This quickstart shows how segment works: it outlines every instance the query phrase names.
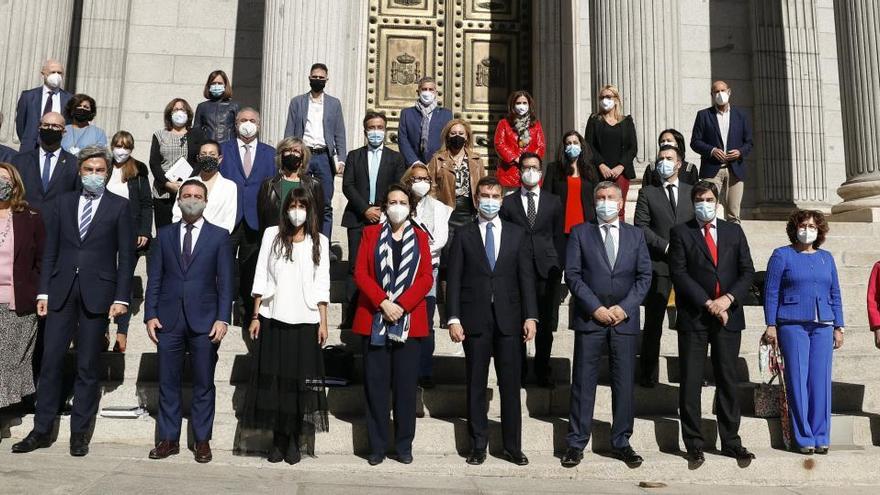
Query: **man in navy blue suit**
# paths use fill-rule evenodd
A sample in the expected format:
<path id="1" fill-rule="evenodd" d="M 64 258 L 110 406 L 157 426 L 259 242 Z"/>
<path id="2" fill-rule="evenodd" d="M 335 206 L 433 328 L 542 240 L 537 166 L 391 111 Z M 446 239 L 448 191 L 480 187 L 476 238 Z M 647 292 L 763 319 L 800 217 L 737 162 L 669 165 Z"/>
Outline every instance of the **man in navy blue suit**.
<path id="1" fill-rule="evenodd" d="M 221 154 L 224 158 L 221 164 L 220 172 L 223 177 L 236 183 L 238 191 L 238 205 L 234 230 L 231 235 L 233 254 L 237 260 L 237 271 L 238 291 L 245 314 L 249 314 L 253 306 L 251 291 L 260 243 L 260 236 L 257 203 L 257 197 L 262 183 L 276 174 L 275 155 L 275 148 L 258 141 L 261 119 L 260 114 L 252 108 L 247 107 L 240 110 L 236 117 L 236 137 L 221 144 Z"/>
<path id="2" fill-rule="evenodd" d="M 152 459 L 161 459 L 178 453 L 182 419 L 181 384 L 185 352 L 189 351 L 192 367 L 192 397 L 190 425 L 195 438 L 194 457 L 201 464 L 212 460 L 210 445 L 215 407 L 214 374 L 219 344 L 227 332 L 233 296 L 233 257 L 229 231 L 206 222 L 202 215 L 207 203 L 208 188 L 199 180 L 189 179 L 178 190 L 178 200 L 182 213 L 182 220 L 159 229 L 148 265 L 148 283 L 145 295 L 144 316 L 150 338 L 158 347 L 160 391 L 158 425 L 158 442 L 148 456 Z"/>
<path id="3" fill-rule="evenodd" d="M 435 79 L 426 76 L 419 80 L 417 89 L 418 99 L 413 107 L 406 108 L 401 111 L 398 133 L 398 141 L 400 152 L 404 157 L 407 167 L 411 166 L 416 163 L 427 164 L 440 147 L 442 130 L 453 117 L 452 111 L 442 107 L 442 103 L 437 100 L 437 89 Z"/>
<path id="4" fill-rule="evenodd" d="M 575 343 L 570 404 L 570 424 L 567 438 L 568 448 L 562 459 L 563 467 L 574 467 L 583 459 L 583 451 L 590 439 L 600 358 L 607 343 L 611 375 L 613 421 L 611 429 L 612 453 L 631 467 L 639 467 L 644 460 L 629 445 L 634 423 L 634 379 L 640 327 L 639 307 L 651 284 L 652 264 L 644 233 L 640 228 L 619 221 L 618 212 L 624 206 L 621 191 L 615 183 L 604 181 L 596 186 L 594 194 L 598 223 L 585 223 L 573 228 L 567 246 L 565 278 L 576 306 L 574 319 Z"/>
<path id="5" fill-rule="evenodd" d="M 16 130 L 20 143 L 19 152 L 31 151 L 37 147 L 38 129 L 42 117 L 49 112 L 63 113 L 68 101 L 72 95 L 63 89 L 64 66 L 59 62 L 51 59 L 45 62 L 41 70 L 43 85 L 29 90 L 23 91 L 18 100 L 16 111 Z"/>
<path id="6" fill-rule="evenodd" d="M 745 113 L 730 104 L 731 89 L 727 83 L 719 80 L 712 84 L 711 92 L 713 100 L 713 106 L 699 111 L 695 120 L 690 147 L 701 156 L 700 178 L 713 182 L 719 190 L 725 211 L 726 220 L 735 223 L 740 223 L 740 208 L 747 171 L 744 161 L 751 151 L 753 146 L 751 125 Z"/>
<path id="7" fill-rule="evenodd" d="M 62 370 L 64 358 L 75 336 L 77 343 L 77 369 L 70 425 L 70 455 L 85 456 L 89 450 L 87 434 L 97 411 L 100 395 L 100 354 L 108 318 L 115 318 L 127 313 L 133 276 L 135 238 L 131 223 L 128 201 L 105 190 L 111 161 L 105 148 L 90 146 L 80 151 L 80 174 L 83 192 L 67 192 L 54 201 L 52 216 L 54 225 L 47 233 L 36 313 L 46 318 L 43 357 L 37 393 L 34 427 L 25 439 L 13 446 L 12 452 L 24 453 L 51 445 L 50 434 L 62 400 Z"/>
<path id="8" fill-rule="evenodd" d="M 40 211 L 45 215 L 52 212 L 54 199 L 65 193 L 78 190 L 81 182 L 77 158 L 61 148 L 61 139 L 65 131 L 63 115 L 51 111 L 43 116 L 39 128 L 39 148 L 18 153 L 12 160 L 12 164 L 18 169 L 25 187 L 25 198 L 31 207 Z"/>

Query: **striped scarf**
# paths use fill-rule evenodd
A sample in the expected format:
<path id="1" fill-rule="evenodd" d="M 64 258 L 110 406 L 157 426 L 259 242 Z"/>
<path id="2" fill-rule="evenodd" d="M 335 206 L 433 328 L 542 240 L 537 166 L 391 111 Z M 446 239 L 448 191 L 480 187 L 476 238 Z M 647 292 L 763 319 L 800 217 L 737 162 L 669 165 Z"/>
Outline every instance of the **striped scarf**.
<path id="1" fill-rule="evenodd" d="M 420 259 L 417 239 L 415 231 L 411 222 L 406 223 L 402 238 L 401 258 L 396 272 L 394 268 L 392 245 L 392 235 L 390 223 L 386 221 L 383 225 L 376 248 L 376 272 L 382 287 L 391 302 L 395 302 L 405 290 L 412 285 Z M 384 320 L 381 310 L 377 310 L 374 315 L 371 333 L 371 344 L 380 346 L 386 345 L 388 340 L 401 343 L 407 340 L 410 327 L 411 314 L 405 313 L 403 317 L 395 323 Z"/>
<path id="2" fill-rule="evenodd" d="M 416 105 L 417 110 L 421 113 L 422 117 L 420 125 L 420 143 L 419 150 L 424 155 L 427 151 L 428 142 L 430 130 L 430 123 L 433 111 L 437 108 L 438 105 L 436 99 L 428 105 L 425 105 L 419 100 Z M 431 157 L 425 157 L 429 161 Z"/>

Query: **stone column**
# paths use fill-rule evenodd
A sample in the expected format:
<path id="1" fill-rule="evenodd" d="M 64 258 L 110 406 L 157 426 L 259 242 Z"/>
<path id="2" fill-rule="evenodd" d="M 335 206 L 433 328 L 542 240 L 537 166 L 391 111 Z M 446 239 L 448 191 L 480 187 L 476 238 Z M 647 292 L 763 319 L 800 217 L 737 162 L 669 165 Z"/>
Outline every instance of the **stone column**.
<path id="1" fill-rule="evenodd" d="M 779 217 L 786 218 L 793 207 L 828 210 L 827 195 L 822 93 L 815 0 L 751 0 L 753 62 L 754 114 L 755 146 L 753 156 L 753 171 L 757 172 L 759 203 L 756 214 L 761 218 Z"/>
<path id="2" fill-rule="evenodd" d="M 547 144 L 545 159 L 548 162 L 556 160 L 562 134 L 571 129 L 584 130 L 576 128 L 577 95 L 574 84 L 575 78 L 575 29 L 572 17 L 574 9 L 573 0 L 564 0 L 557 2 L 535 2 L 532 11 L 532 81 L 533 91 Z M 552 74 L 560 77 L 547 76 Z"/>
<path id="3" fill-rule="evenodd" d="M 38 86 L 42 83 L 40 75 L 41 66 L 47 58 L 57 59 L 67 66 L 71 25 L 75 0 L 9 0 L 0 4 L 0 19 L 4 19 L 5 30 L 0 36 L 0 106 L 3 110 L 4 120 L 0 136 L 0 142 L 17 148 L 19 142 L 15 132 L 14 118 L 16 105 L 21 92 Z"/>
<path id="4" fill-rule="evenodd" d="M 78 46 L 73 47 L 77 52 L 76 90 L 91 96 L 96 100 L 98 112 L 94 123 L 106 131 L 109 140 L 116 131 L 120 129 L 120 111 L 126 63 L 126 52 L 131 0 L 83 0 L 82 19 Z"/>
<path id="5" fill-rule="evenodd" d="M 639 146 L 636 162 L 637 181 L 641 178 L 645 163 L 654 160 L 657 150 L 657 138 L 661 130 L 671 127 L 681 129 L 680 48 L 679 21 L 679 0 L 657 0 L 653 2 L 644 2 L 637 0 L 590 0 L 590 36 L 592 48 L 593 99 L 595 112 L 595 95 L 603 85 L 612 84 L 620 88 L 624 114 L 632 114 L 635 124 Z M 636 196 L 631 191 L 630 195 L 634 201 Z"/>
<path id="6" fill-rule="evenodd" d="M 880 94 L 877 90 L 877 82 L 880 78 L 880 6 L 875 0 L 838 0 L 834 2 L 835 23 L 837 40 L 845 153 L 846 157 L 846 181 L 837 191 L 844 201 L 831 209 L 836 220 L 880 222 Z"/>
<path id="7" fill-rule="evenodd" d="M 368 2 L 341 0 L 324 0 L 317 2 L 306 0 L 266 0 L 263 50 L 263 72 L 261 98 L 263 121 L 262 138 L 270 143 L 276 143 L 283 137 L 290 99 L 309 90 L 308 79 L 309 67 L 316 62 L 324 62 L 329 68 L 327 93 L 341 99 L 347 132 L 348 149 L 363 142 L 361 120 L 365 110 L 368 13 Z"/>

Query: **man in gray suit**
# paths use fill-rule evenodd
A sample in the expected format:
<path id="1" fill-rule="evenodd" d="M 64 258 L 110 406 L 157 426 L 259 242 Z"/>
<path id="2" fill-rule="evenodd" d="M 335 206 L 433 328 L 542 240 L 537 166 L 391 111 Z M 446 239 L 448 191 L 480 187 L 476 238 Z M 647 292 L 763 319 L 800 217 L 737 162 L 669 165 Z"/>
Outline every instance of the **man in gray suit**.
<path id="1" fill-rule="evenodd" d="M 323 189 L 325 204 L 331 204 L 334 191 L 334 175 L 343 173 L 346 157 L 346 143 L 345 128 L 341 105 L 338 99 L 324 93 L 328 71 L 327 66 L 322 63 L 314 63 L 311 68 L 309 78 L 311 89 L 308 93 L 294 97 L 290 103 L 285 133 L 285 137 L 297 137 L 302 139 L 311 151 L 311 160 L 309 164 L 309 172 L 320 180 Z M 331 239 L 332 219 L 332 209 L 325 209 L 325 215 L 322 233 Z"/>
<path id="2" fill-rule="evenodd" d="M 663 322 L 672 286 L 667 259 L 671 229 L 676 225 L 690 221 L 694 218 L 693 204 L 690 200 L 691 185 L 679 180 L 679 173 L 682 162 L 682 151 L 676 147 L 663 145 L 658 153 L 655 171 L 659 176 L 659 185 L 645 185 L 640 189 L 635 212 L 634 224 L 643 229 L 653 264 L 653 274 L 651 287 L 644 301 L 645 311 L 645 319 L 640 356 L 640 373 L 639 382 L 642 387 L 653 388 L 657 382 L 656 373 L 658 368 L 660 345 Z"/>

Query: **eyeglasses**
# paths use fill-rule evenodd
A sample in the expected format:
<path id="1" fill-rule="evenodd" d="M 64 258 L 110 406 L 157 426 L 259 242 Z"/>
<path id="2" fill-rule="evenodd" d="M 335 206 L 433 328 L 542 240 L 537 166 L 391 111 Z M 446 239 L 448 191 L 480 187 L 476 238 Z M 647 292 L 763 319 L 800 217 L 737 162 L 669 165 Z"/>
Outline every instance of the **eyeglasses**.
<path id="1" fill-rule="evenodd" d="M 422 182 L 429 183 L 432 181 L 429 177 L 414 177 L 410 180 L 414 183 Z"/>
<path id="2" fill-rule="evenodd" d="M 50 124 L 44 123 L 40 125 L 40 129 L 63 130 L 65 126 L 58 124 Z"/>

